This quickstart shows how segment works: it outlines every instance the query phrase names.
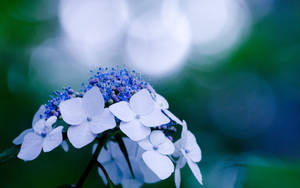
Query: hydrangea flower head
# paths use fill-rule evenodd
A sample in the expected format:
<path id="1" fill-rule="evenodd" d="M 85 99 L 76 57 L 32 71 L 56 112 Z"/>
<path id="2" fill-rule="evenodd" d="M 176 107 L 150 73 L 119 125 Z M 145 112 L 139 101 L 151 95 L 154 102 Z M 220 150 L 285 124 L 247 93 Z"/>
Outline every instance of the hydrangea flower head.
<path id="1" fill-rule="evenodd" d="M 24 131 L 12 141 L 16 145 L 21 145 L 21 149 L 18 155 L 20 159 L 27 161 L 35 159 L 41 151 L 48 152 L 60 145 L 68 152 L 67 140 L 77 149 L 81 148 L 93 142 L 96 143 L 90 165 L 99 165 L 99 173 L 105 184 L 111 182 L 116 185 L 120 184 L 124 187 L 140 187 L 145 183 L 153 183 L 169 178 L 175 170 L 175 183 L 178 188 L 180 184 L 180 169 L 187 163 L 198 181 L 202 184 L 202 176 L 196 163 L 201 160 L 201 150 L 197 144 L 195 136 L 187 129 L 187 125 L 174 115 L 169 109 L 169 105 L 166 99 L 155 91 L 148 82 L 144 81 L 138 73 L 124 69 L 100 69 L 91 76 L 86 84 L 82 84 L 82 90 L 75 91 L 69 87 L 53 92 L 47 104 L 41 106 L 34 116 L 31 128 Z M 180 140 L 174 137 L 178 127 L 182 127 Z M 80 188 L 82 182 L 78 182 Z"/>

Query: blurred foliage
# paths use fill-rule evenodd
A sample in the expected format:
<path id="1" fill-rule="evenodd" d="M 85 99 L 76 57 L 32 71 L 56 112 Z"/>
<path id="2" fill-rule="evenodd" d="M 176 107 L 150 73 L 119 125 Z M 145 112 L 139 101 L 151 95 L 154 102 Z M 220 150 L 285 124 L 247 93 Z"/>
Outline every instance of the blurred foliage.
<path id="1" fill-rule="evenodd" d="M 245 186 L 246 188 L 257 187 L 271 188 L 290 187 L 299 187 L 299 180 L 300 168 L 299 163 L 295 164 L 287 163 L 281 164 L 277 162 L 273 162 L 268 166 L 263 166 L 255 165 L 251 166 L 248 168 L 247 177 L 245 181 Z"/>

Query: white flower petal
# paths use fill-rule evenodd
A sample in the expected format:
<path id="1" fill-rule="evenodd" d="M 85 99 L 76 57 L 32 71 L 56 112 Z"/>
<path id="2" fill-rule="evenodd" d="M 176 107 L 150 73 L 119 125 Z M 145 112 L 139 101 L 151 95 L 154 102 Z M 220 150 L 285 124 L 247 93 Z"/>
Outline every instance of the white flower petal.
<path id="1" fill-rule="evenodd" d="M 122 173 L 122 177 L 125 178 L 125 177 L 128 178 L 132 178 L 130 170 L 126 160 L 124 157 L 124 156 L 121 152 L 116 160 L 115 158 L 114 161 L 115 162 Z M 133 165 L 132 162 L 131 165 Z"/>
<path id="2" fill-rule="evenodd" d="M 91 131 L 96 134 L 102 133 L 103 132 L 109 129 L 113 129 L 116 125 L 116 123 L 113 114 L 107 109 L 109 108 L 105 108 L 103 112 L 98 116 L 94 116 L 91 122 L 90 121 L 91 127 Z"/>
<path id="3" fill-rule="evenodd" d="M 87 117 L 86 113 L 83 108 L 82 102 L 82 98 L 74 98 L 67 100 L 60 103 L 59 107 L 63 120 L 67 123 L 71 125 L 78 125 L 82 123 Z"/>
<path id="4" fill-rule="evenodd" d="M 141 140 L 145 138 L 150 134 L 151 130 L 150 128 L 143 126 L 138 120 L 134 120 L 130 122 L 121 122 L 120 127 L 121 131 L 128 136 L 131 140 L 136 141 L 137 141 Z"/>
<path id="5" fill-rule="evenodd" d="M 81 148 L 90 143 L 96 138 L 96 134 L 93 134 L 90 129 L 90 125 L 89 127 L 87 123 L 82 123 L 84 124 L 73 126 L 71 126 L 68 128 L 67 135 L 70 142 L 75 148 Z"/>
<path id="6" fill-rule="evenodd" d="M 161 109 L 168 109 L 169 107 L 169 105 L 166 99 L 162 96 L 156 93 L 155 97 L 155 101 L 157 104 Z"/>
<path id="7" fill-rule="evenodd" d="M 83 101 L 83 107 L 85 111 L 87 114 L 87 116 L 92 117 L 103 112 L 104 108 L 104 99 L 102 95 L 102 94 L 97 86 L 94 86 L 84 94 L 82 101 Z"/>
<path id="8" fill-rule="evenodd" d="M 107 147 L 112 158 L 108 160 L 115 162 L 122 173 L 122 177 L 131 179 L 132 178 L 130 170 L 125 158 L 123 154 L 120 149 L 119 145 L 115 142 L 109 142 L 107 145 Z M 132 168 L 136 179 L 142 182 L 143 182 L 143 176 L 137 163 L 136 157 L 135 156 L 137 152 L 138 146 L 137 144 L 128 138 L 123 138 L 124 143 L 127 150 Z M 111 156 L 103 156 L 108 159 Z"/>
<path id="9" fill-rule="evenodd" d="M 182 124 L 182 129 L 181 138 L 184 138 L 185 139 L 187 132 L 188 128 L 187 130 L 187 125 L 185 120 L 184 119 L 182 123 L 181 126 Z"/>
<path id="10" fill-rule="evenodd" d="M 45 138 L 43 142 L 43 150 L 44 152 L 48 152 L 52 150 L 61 144 L 63 139 L 62 134 L 62 132 L 63 126 L 60 126 L 56 128 L 51 131 Z"/>
<path id="11" fill-rule="evenodd" d="M 107 180 L 101 168 L 98 168 L 98 173 L 102 180 L 105 185 L 107 185 Z M 102 163 L 102 165 L 103 165 L 103 164 Z M 105 168 L 105 167 L 104 166 L 104 168 Z"/>
<path id="12" fill-rule="evenodd" d="M 48 118 L 45 123 L 46 126 L 50 127 L 57 121 L 57 117 L 56 116 L 52 116 Z"/>
<path id="13" fill-rule="evenodd" d="M 184 144 L 184 149 L 188 151 L 187 156 L 194 162 L 199 162 L 201 159 L 201 150 L 196 141 L 196 139 L 194 135 L 189 131 L 187 131 L 186 134 L 186 140 Z"/>
<path id="14" fill-rule="evenodd" d="M 128 178 L 132 178 L 130 170 L 127 162 L 124 156 L 124 155 L 120 149 L 119 145 L 115 142 L 109 142 L 107 145 L 108 149 L 109 148 L 111 155 L 113 159 L 117 164 L 120 170 L 122 171 L 123 177 Z M 137 148 L 135 147 L 128 147 L 125 142 L 124 142 L 126 149 L 128 153 L 130 162 L 134 172 L 136 178 L 138 178 L 141 173 L 140 171 L 139 173 L 139 169 L 135 162 L 136 160 L 135 156 L 137 152 Z M 131 140 L 127 138 L 127 140 L 129 140 L 132 142 Z M 136 145 L 137 147 L 137 144 Z"/>
<path id="15" fill-rule="evenodd" d="M 131 159 L 135 159 L 137 158 L 137 154 L 139 147 L 138 143 L 133 141 L 130 139 L 126 137 L 124 137 L 123 140 L 124 143 L 128 152 L 130 160 Z"/>
<path id="16" fill-rule="evenodd" d="M 123 188 L 140 188 L 143 184 L 143 183 L 135 179 L 131 179 L 123 178 L 121 182 Z"/>
<path id="17" fill-rule="evenodd" d="M 126 162 L 122 152 L 121 151 L 119 145 L 115 142 L 110 141 L 110 142 L 107 143 L 107 147 L 109 152 L 113 159 L 120 159 L 125 161 L 122 161 L 126 163 Z"/>
<path id="18" fill-rule="evenodd" d="M 144 139 L 138 142 L 139 145 L 142 149 L 147 150 L 153 150 L 153 145 L 150 141 L 149 138 L 145 138 L 147 139 Z"/>
<path id="19" fill-rule="evenodd" d="M 27 161 L 35 159 L 40 153 L 42 149 L 42 145 L 43 139 L 42 137 L 32 132 L 30 132 L 25 135 L 24 140 L 22 144 L 20 152 L 18 154 L 18 158 L 22 159 L 25 161 Z"/>
<path id="20" fill-rule="evenodd" d="M 140 117 L 142 118 L 140 119 L 143 124 L 144 125 L 148 127 L 156 127 L 161 125 L 166 124 L 170 122 L 170 120 L 166 115 L 162 113 L 160 109 L 156 108 L 151 112 L 151 113 Z"/>
<path id="21" fill-rule="evenodd" d="M 159 153 L 166 155 L 170 155 L 171 154 L 175 151 L 175 147 L 173 143 L 165 136 L 163 132 L 158 130 L 153 130 L 155 131 L 152 131 L 149 137 L 149 138 L 143 140 L 139 142 L 140 147 L 144 149 L 145 150 L 153 150 L 155 146 L 156 147 L 157 147 Z"/>
<path id="22" fill-rule="evenodd" d="M 142 160 L 143 162 L 142 157 L 142 155 L 145 150 L 140 147 L 137 148 L 136 157 L 137 160 Z"/>
<path id="23" fill-rule="evenodd" d="M 131 97 L 129 102 L 130 104 L 130 106 L 134 112 L 140 115 L 144 115 L 148 114 L 154 110 L 155 104 L 150 94 L 147 89 L 142 89 Z"/>
<path id="24" fill-rule="evenodd" d="M 201 161 L 201 150 L 199 146 L 198 145 L 194 145 L 193 147 L 184 148 L 188 150 L 186 151 L 190 151 L 187 153 L 187 155 L 192 161 L 197 163 L 197 162 Z"/>
<path id="25" fill-rule="evenodd" d="M 180 152 L 179 158 L 176 162 L 176 168 L 183 168 L 185 166 L 186 162 L 186 160 L 182 153 Z"/>
<path id="26" fill-rule="evenodd" d="M 144 179 L 143 177 L 145 183 L 155 183 L 159 181 L 160 181 L 159 177 L 147 166 L 143 160 L 139 160 L 137 161 L 138 163 L 139 168 L 140 166 L 140 170 L 141 170 L 144 177 Z"/>
<path id="27" fill-rule="evenodd" d="M 181 179 L 180 168 L 176 168 L 174 174 L 174 176 L 176 188 L 180 188 Z"/>
<path id="28" fill-rule="evenodd" d="M 47 122 L 43 119 L 39 120 L 33 125 L 33 128 L 34 132 L 39 133 L 37 134 L 41 134 L 44 130 L 46 123 Z"/>
<path id="29" fill-rule="evenodd" d="M 172 113 L 168 110 L 166 109 L 164 110 L 163 110 L 168 117 L 172 120 L 176 122 L 177 124 L 182 125 L 182 121 Z"/>
<path id="30" fill-rule="evenodd" d="M 116 103 L 109 106 L 109 109 L 113 114 L 115 116 L 119 119 L 125 122 L 127 122 L 132 121 L 135 117 L 136 115 L 131 109 L 128 102 L 122 101 L 117 103 Z"/>
<path id="31" fill-rule="evenodd" d="M 188 166 L 189 166 L 192 172 L 197 180 L 201 185 L 203 184 L 202 181 L 202 175 L 199 168 L 197 164 L 192 161 L 188 159 L 187 160 Z"/>
<path id="32" fill-rule="evenodd" d="M 111 152 L 103 148 L 100 152 L 100 153 L 97 159 L 100 163 L 104 163 L 109 161 L 112 160 Z M 95 144 L 93 148 L 93 153 L 97 146 L 97 144 Z"/>
<path id="33" fill-rule="evenodd" d="M 21 133 L 13 140 L 13 144 L 18 145 L 22 144 L 22 143 L 24 139 L 24 137 L 27 133 L 32 132 L 33 132 L 33 129 L 31 128 L 29 129 L 24 130 L 22 133 Z"/>
<path id="34" fill-rule="evenodd" d="M 163 132 L 159 130 L 156 130 L 152 131 L 149 137 L 151 143 L 155 146 L 157 146 L 165 142 L 167 139 Z"/>
<path id="35" fill-rule="evenodd" d="M 39 120 L 44 118 L 44 115 L 46 110 L 45 105 L 41 105 L 39 109 L 35 114 L 33 118 L 32 125 L 33 125 Z"/>
<path id="36" fill-rule="evenodd" d="M 61 146 L 65 152 L 68 152 L 69 150 L 69 146 L 67 142 L 65 141 L 64 140 L 61 144 Z"/>
<path id="37" fill-rule="evenodd" d="M 194 145 L 198 143 L 197 142 L 196 139 L 194 135 L 191 131 L 187 130 L 186 133 L 185 137 L 186 136 L 185 140 L 186 138 L 186 143 L 185 141 L 186 146 L 190 145 Z"/>
<path id="38" fill-rule="evenodd" d="M 130 161 L 133 171 L 133 173 L 135 177 L 134 179 L 140 182 L 144 182 L 144 176 L 141 170 L 139 165 L 138 160 L 134 159 L 130 159 Z M 128 166 L 126 161 L 124 164 L 124 162 L 117 160 L 118 164 L 118 165 L 120 168 L 122 172 L 123 176 L 123 178 L 131 179 L 133 178 L 130 171 L 129 167 Z"/>
<path id="39" fill-rule="evenodd" d="M 158 152 L 162 153 L 160 154 L 171 155 L 173 152 L 174 154 L 175 148 L 175 147 L 173 143 L 167 138 L 166 141 L 158 146 Z"/>
<path id="40" fill-rule="evenodd" d="M 172 154 L 176 156 L 176 157 L 180 155 L 181 154 L 181 150 L 180 152 L 181 148 L 183 148 L 183 138 L 181 138 L 174 143 L 176 149 L 175 153 Z"/>
<path id="41" fill-rule="evenodd" d="M 174 166 L 170 159 L 166 156 L 159 153 L 155 151 L 147 151 L 143 153 L 142 157 L 147 166 L 162 180 L 166 179 L 167 178 L 172 174 L 174 170 Z"/>

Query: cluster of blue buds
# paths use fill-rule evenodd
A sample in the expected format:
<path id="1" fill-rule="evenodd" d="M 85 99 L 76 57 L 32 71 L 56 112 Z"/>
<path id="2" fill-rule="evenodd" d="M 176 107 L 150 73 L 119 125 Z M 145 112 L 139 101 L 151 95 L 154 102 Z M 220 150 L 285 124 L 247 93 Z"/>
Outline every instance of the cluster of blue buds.
<path id="1" fill-rule="evenodd" d="M 45 115 L 46 119 L 52 116 L 60 117 L 60 112 L 58 106 L 62 100 L 63 101 L 64 101 L 74 97 L 78 97 L 83 95 L 82 94 L 78 92 L 75 93 L 71 87 L 66 87 L 68 88 L 63 88 L 62 91 L 60 91 L 58 90 L 53 92 L 51 96 L 50 94 L 50 100 L 48 100 L 48 102 L 45 106 L 46 110 L 45 111 Z"/>
<path id="2" fill-rule="evenodd" d="M 150 88 L 150 84 L 142 79 L 141 75 L 135 71 L 129 71 L 125 68 L 121 69 L 111 68 L 99 68 L 97 72 L 90 71 L 93 75 L 89 79 L 87 84 L 82 83 L 82 88 L 80 92 L 75 92 L 71 87 L 63 88 L 62 91 L 55 91 L 50 95 L 50 99 L 46 105 L 46 110 L 45 114 L 46 118 L 53 116 L 59 117 L 61 115 L 58 106 L 60 102 L 76 97 L 82 97 L 84 93 L 85 93 L 94 86 L 98 87 L 103 95 L 105 101 L 106 107 L 114 103 L 121 101 L 129 101 L 132 95 L 133 95 L 142 89 L 147 89 L 151 92 Z"/>
<path id="3" fill-rule="evenodd" d="M 104 99 L 108 105 L 121 101 L 129 101 L 132 95 L 133 95 L 142 89 L 149 89 L 149 84 L 142 79 L 140 74 L 135 71 L 131 71 L 131 72 L 126 69 L 122 69 L 118 70 L 114 68 L 109 69 L 107 68 L 103 69 L 99 68 L 95 75 L 90 78 L 87 86 L 82 85 L 84 93 L 94 86 L 98 87 L 103 95 Z"/>

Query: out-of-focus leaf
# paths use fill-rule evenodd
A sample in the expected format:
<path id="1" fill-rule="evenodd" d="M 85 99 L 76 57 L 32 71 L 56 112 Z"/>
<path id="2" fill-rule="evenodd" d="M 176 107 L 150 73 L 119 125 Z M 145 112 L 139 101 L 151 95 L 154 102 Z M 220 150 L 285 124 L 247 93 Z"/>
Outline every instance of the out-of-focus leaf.
<path id="1" fill-rule="evenodd" d="M 123 154 L 126 160 L 129 167 L 130 171 L 132 175 L 133 178 L 134 176 L 134 175 L 132 167 L 130 162 L 128 153 L 125 145 L 121 136 L 122 135 L 117 134 L 116 136 L 115 134 L 115 137 L 117 141 L 121 151 L 122 151 Z"/>
<path id="2" fill-rule="evenodd" d="M 107 187 L 110 188 L 116 188 L 116 187 L 112 182 L 110 178 L 108 181 Z"/>
<path id="3" fill-rule="evenodd" d="M 0 153 L 0 164 L 2 164 L 10 160 L 11 159 L 17 158 L 16 157 L 19 150 L 19 146 L 14 145 L 11 147 L 6 149 Z"/>
<path id="4" fill-rule="evenodd" d="M 260 188 L 260 187 L 265 188 L 277 188 L 286 187 L 293 188 L 300 187 L 299 174 L 300 176 L 300 167 L 299 163 L 297 164 L 289 164 L 274 162 L 269 162 L 269 165 L 250 165 L 248 168 L 247 177 L 245 181 L 244 187 L 247 188 L 255 187 Z"/>

